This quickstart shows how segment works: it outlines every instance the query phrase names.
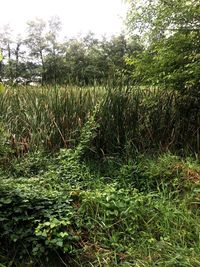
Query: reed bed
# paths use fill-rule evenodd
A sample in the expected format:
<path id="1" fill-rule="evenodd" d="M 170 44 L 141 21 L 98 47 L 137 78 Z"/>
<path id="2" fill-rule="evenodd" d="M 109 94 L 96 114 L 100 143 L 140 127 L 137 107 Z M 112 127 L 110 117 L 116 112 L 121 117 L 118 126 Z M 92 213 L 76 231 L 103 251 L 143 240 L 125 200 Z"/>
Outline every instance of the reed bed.
<path id="1" fill-rule="evenodd" d="M 102 103 L 96 118 L 99 125 L 96 136 L 92 144 L 93 148 L 97 153 L 104 154 L 123 152 L 147 151 L 164 150 L 175 150 L 183 153 L 183 151 L 199 153 L 199 138 L 200 118 L 197 105 L 192 104 L 192 99 L 181 96 L 176 92 L 158 89 L 134 88 L 136 87 L 124 88 L 117 88 L 95 87 L 97 88 L 59 87 L 43 87 L 33 88 L 29 87 L 17 88 L 7 88 L 5 92 L 0 94 L 0 117 L 4 124 L 10 135 L 15 135 L 18 142 L 25 140 L 31 150 L 42 148 L 50 150 L 56 150 L 62 147 L 70 148 L 76 145 L 80 135 L 80 130 L 86 121 L 88 116 L 98 102 Z M 185 102 L 189 108 L 183 110 L 181 106 L 185 106 Z"/>

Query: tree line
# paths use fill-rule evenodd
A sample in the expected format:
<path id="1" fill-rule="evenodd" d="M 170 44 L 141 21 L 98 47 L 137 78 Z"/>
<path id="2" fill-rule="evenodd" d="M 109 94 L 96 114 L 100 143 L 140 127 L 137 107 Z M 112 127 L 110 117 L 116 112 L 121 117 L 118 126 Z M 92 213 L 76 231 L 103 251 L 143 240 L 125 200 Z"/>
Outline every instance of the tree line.
<path id="1" fill-rule="evenodd" d="M 89 85 L 96 83 L 101 84 L 111 81 L 115 81 L 124 79 L 128 80 L 130 68 L 126 63 L 125 59 L 137 51 L 142 51 L 143 48 L 137 35 L 127 38 L 123 33 L 109 38 L 104 37 L 100 40 L 91 31 L 87 35 L 74 38 L 67 38 L 63 41 L 58 40 L 62 25 L 59 17 L 53 17 L 47 22 L 41 19 L 36 19 L 27 23 L 27 32 L 26 36 L 19 35 L 14 39 L 12 36 L 10 27 L 8 25 L 3 28 L 0 33 L 0 45 L 3 56 L 3 60 L 0 66 L 0 76 L 10 81 L 16 80 L 22 77 L 27 81 L 41 79 L 42 84 L 66 84 Z"/>
<path id="2" fill-rule="evenodd" d="M 19 77 L 29 80 L 40 77 L 43 84 L 66 84 L 89 85 L 96 83 L 101 84 L 110 82 L 119 84 L 122 80 L 124 85 L 130 82 L 138 85 L 157 86 L 167 88 L 171 88 L 179 91 L 192 91 L 199 94 L 200 82 L 200 6 L 199 1 L 193 0 L 173 0 L 169 1 L 163 0 L 125 0 L 129 5 L 126 22 L 130 34 L 121 34 L 107 38 L 98 39 L 94 34 L 90 32 L 86 35 L 82 37 L 70 38 L 65 38 L 63 42 L 59 40 L 59 34 L 62 27 L 59 17 L 53 17 L 48 21 L 37 19 L 27 23 L 26 37 L 18 35 L 13 41 L 10 28 L 7 26 L 2 29 L 0 33 L 0 46 L 3 56 L 3 60 L 0 64 L 0 76 L 11 81 Z"/>

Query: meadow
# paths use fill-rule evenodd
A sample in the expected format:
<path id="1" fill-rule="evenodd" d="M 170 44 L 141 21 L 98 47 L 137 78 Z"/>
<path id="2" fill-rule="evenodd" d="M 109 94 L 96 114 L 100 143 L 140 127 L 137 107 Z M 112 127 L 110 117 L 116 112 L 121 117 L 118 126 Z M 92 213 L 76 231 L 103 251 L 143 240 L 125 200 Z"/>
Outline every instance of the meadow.
<path id="1" fill-rule="evenodd" d="M 0 95 L 0 161 L 0 266 L 46 266 L 124 266 L 196 267 L 200 266 L 200 241 L 199 206 L 200 202 L 199 125 L 196 100 L 190 95 L 182 95 L 177 92 L 159 88 L 131 87 L 71 87 L 47 86 L 49 87 L 7 87 Z"/>

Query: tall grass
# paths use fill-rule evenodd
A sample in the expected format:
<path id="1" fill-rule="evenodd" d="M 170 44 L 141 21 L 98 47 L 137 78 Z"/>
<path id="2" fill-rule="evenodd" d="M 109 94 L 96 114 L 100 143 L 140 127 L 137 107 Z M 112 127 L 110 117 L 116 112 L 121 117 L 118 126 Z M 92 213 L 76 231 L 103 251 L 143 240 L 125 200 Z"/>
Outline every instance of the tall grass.
<path id="1" fill-rule="evenodd" d="M 83 91 L 81 90 L 75 90 L 75 88 L 67 88 L 67 89 L 48 87 L 50 88 L 9 88 L 1 98 L 0 103 L 1 117 L 10 133 L 15 134 L 19 140 L 26 137 L 32 148 L 37 147 L 43 147 L 51 149 L 55 149 L 61 147 L 67 147 L 73 145 L 84 122 L 87 114 L 92 108 L 96 101 L 95 93 L 88 90 Z"/>
<path id="2" fill-rule="evenodd" d="M 15 134 L 18 140 L 25 140 L 29 145 L 31 150 L 40 147 L 47 149 L 55 150 L 61 147 L 73 147 L 79 138 L 81 129 L 85 122 L 87 117 L 97 102 L 101 101 L 101 106 L 96 117 L 99 126 L 96 137 L 93 144 L 93 148 L 99 153 L 107 154 L 108 153 L 141 151 L 170 150 L 176 150 L 180 152 L 187 151 L 199 152 L 199 126 L 200 118 L 198 105 L 194 105 L 191 98 L 181 96 L 177 93 L 157 89 L 133 88 L 109 88 L 97 87 L 93 88 L 59 87 L 33 88 L 28 87 L 24 88 L 7 88 L 6 92 L 0 95 L 0 117 L 11 134 Z"/>

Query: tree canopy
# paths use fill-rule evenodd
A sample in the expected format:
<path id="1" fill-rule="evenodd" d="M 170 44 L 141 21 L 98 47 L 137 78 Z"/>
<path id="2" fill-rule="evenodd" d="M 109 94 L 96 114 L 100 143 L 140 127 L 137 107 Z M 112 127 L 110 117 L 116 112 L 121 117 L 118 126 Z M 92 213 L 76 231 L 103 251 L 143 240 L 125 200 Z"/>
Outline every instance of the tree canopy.
<path id="1" fill-rule="evenodd" d="M 2 37 L 0 47 L 2 48 L 4 60 L 0 72 L 1 77 L 12 81 L 21 77 L 27 80 L 37 80 L 36 78 L 40 77 L 43 84 L 70 84 L 87 85 L 97 83 L 107 83 L 108 79 L 115 81 L 129 76 L 128 73 L 129 68 L 124 59 L 135 51 L 140 51 L 142 48 L 138 38 L 135 36 L 128 38 L 123 34 L 106 38 L 99 39 L 91 32 L 84 36 L 79 36 L 75 38 L 65 38 L 62 42 L 58 36 L 63 24 L 58 17 L 53 17 L 46 21 L 39 19 L 27 22 L 27 32 L 26 36 L 13 38 L 7 28 L 2 29 L 0 33 Z"/>
<path id="2" fill-rule="evenodd" d="M 144 52 L 133 54 L 126 62 L 131 65 L 133 69 L 133 77 L 136 82 L 147 84 L 161 85 L 183 91 L 186 89 L 198 89 L 200 81 L 200 14 L 200 5 L 198 1 L 174 0 L 169 1 L 163 0 L 148 0 L 144 1 L 136 0 L 128 1 L 130 5 L 127 17 L 127 24 L 130 32 L 138 31 L 145 44 Z"/>

